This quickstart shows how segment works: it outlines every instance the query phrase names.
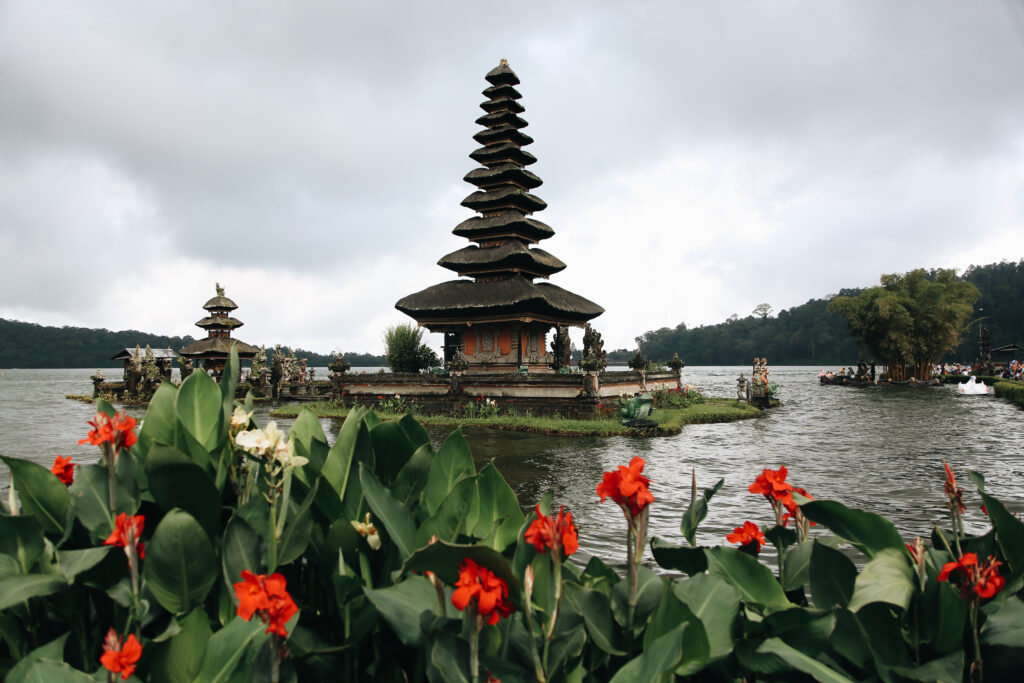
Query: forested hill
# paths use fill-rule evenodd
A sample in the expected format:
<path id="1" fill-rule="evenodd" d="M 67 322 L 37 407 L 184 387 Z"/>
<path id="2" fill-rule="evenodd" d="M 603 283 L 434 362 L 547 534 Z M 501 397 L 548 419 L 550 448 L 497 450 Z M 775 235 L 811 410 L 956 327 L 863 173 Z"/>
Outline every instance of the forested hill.
<path id="1" fill-rule="evenodd" d="M 191 336 L 179 337 L 162 336 L 133 330 L 117 331 L 75 327 L 51 327 L 0 318 L 0 368 L 103 368 L 120 367 L 120 361 L 111 361 L 110 357 L 124 348 L 132 348 L 137 344 L 144 349 L 147 344 L 152 348 L 170 348 L 176 351 L 195 340 Z M 386 365 L 385 357 L 364 353 L 345 353 L 343 358 L 354 367 L 381 366 Z M 330 356 L 296 348 L 294 352 L 298 358 L 307 358 L 311 367 L 325 367 L 330 361 Z M 268 347 L 268 359 L 272 358 L 272 349 Z"/>
<path id="2" fill-rule="evenodd" d="M 844 319 L 839 314 L 826 312 L 830 298 L 815 299 L 772 316 L 765 306 L 744 318 L 735 316 L 723 323 L 689 329 L 684 325 L 647 332 L 635 339 L 646 358 L 664 361 L 676 353 L 690 365 L 747 365 L 756 357 L 766 357 L 771 365 L 819 365 L 823 367 L 840 366 L 856 362 L 859 356 L 871 361 L 868 353 L 861 351 L 849 332 Z M 983 324 L 990 329 L 992 347 L 1024 342 L 1024 261 L 970 267 L 961 277 L 976 285 L 982 294 L 975 306 L 975 318 L 985 318 Z M 978 329 L 976 325 L 965 332 L 962 343 L 946 360 L 972 361 L 978 354 Z M 861 289 L 841 290 L 837 296 L 857 296 Z"/>

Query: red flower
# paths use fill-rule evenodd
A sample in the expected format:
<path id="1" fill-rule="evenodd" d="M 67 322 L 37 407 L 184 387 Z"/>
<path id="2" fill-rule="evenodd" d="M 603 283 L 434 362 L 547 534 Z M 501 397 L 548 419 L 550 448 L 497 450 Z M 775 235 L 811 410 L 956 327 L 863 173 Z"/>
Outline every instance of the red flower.
<path id="1" fill-rule="evenodd" d="M 648 488 L 649 479 L 640 474 L 646 464 L 642 457 L 636 456 L 631 461 L 628 468 L 621 465 L 615 470 L 605 472 L 601 481 L 598 485 L 596 491 L 603 503 L 608 496 L 621 506 L 628 509 L 634 517 L 638 515 L 642 509 L 655 500 Z"/>
<path id="2" fill-rule="evenodd" d="M 144 544 L 140 542 L 145 520 L 143 514 L 130 517 L 125 513 L 120 513 L 116 519 L 114 528 L 110 535 L 102 544 L 107 545 L 112 545 L 125 548 L 127 554 L 133 547 L 136 551 L 140 560 L 145 558 Z"/>
<path id="3" fill-rule="evenodd" d="M 750 493 L 763 495 L 774 505 L 778 502 L 788 506 L 793 504 L 792 494 L 793 486 L 785 481 L 788 474 L 787 468 L 783 465 L 777 470 L 763 469 L 762 474 L 758 476 L 748 489 Z"/>
<path id="4" fill-rule="evenodd" d="M 129 634 L 123 643 L 115 630 L 111 628 L 106 636 L 103 646 L 104 651 L 100 659 L 103 666 L 112 673 L 120 673 L 122 678 L 126 680 L 132 676 L 142 652 L 142 646 L 133 634 Z"/>
<path id="5" fill-rule="evenodd" d="M 943 462 L 946 474 L 946 478 L 944 486 L 944 490 L 947 497 L 950 510 L 962 514 L 966 512 L 966 507 L 962 499 L 963 493 L 963 489 L 957 486 L 954 473 L 946 462 Z"/>
<path id="6" fill-rule="evenodd" d="M 937 580 L 941 582 L 947 581 L 958 586 L 962 598 L 968 600 L 987 599 L 995 596 L 1005 585 L 1005 579 L 1000 575 L 998 567 L 1003 563 L 997 561 L 993 555 L 989 555 L 985 562 L 980 564 L 975 553 L 964 553 L 959 560 L 944 564 Z"/>
<path id="7" fill-rule="evenodd" d="M 78 442 L 80 445 L 87 443 L 98 446 L 104 443 L 111 443 L 117 452 L 123 448 L 129 448 L 138 440 L 133 430 L 136 425 L 136 420 L 122 411 L 111 417 L 102 412 L 95 413 L 93 420 L 88 422 L 93 428 L 86 437 Z"/>
<path id="8" fill-rule="evenodd" d="M 262 574 L 256 575 L 248 570 L 243 570 L 241 574 L 243 581 L 233 584 L 239 603 L 236 614 L 246 620 L 250 620 L 254 614 L 258 613 L 261 619 L 267 626 L 265 633 L 273 633 L 284 638 L 288 635 L 286 627 L 287 623 L 298 611 L 297 605 L 286 590 L 286 580 L 279 572 L 267 576 Z"/>
<path id="9" fill-rule="evenodd" d="M 797 493 L 806 498 L 813 500 L 813 498 L 805 489 L 797 487 L 793 487 L 788 499 L 787 503 L 784 499 L 782 502 L 787 511 L 782 518 L 782 523 L 785 527 L 789 520 L 795 518 L 799 506 L 797 504 L 791 493 L 793 492 Z M 815 522 L 810 522 L 810 526 L 815 526 Z"/>
<path id="10" fill-rule="evenodd" d="M 73 482 L 73 469 L 74 465 L 70 456 L 65 457 L 56 454 L 54 462 L 51 468 L 51 472 L 63 483 L 69 487 Z"/>
<path id="11" fill-rule="evenodd" d="M 727 535 L 725 540 L 752 549 L 756 555 L 762 546 L 766 544 L 766 539 L 756 523 L 745 521 L 742 527 L 736 527 L 733 533 Z"/>
<path id="12" fill-rule="evenodd" d="M 460 573 L 452 599 L 452 604 L 462 612 L 475 598 L 477 614 L 488 618 L 487 623 L 494 625 L 502 617 L 507 617 L 515 611 L 515 607 L 508 601 L 508 587 L 505 581 L 497 576 L 487 568 L 476 564 L 472 559 L 466 558 L 460 565 Z"/>
<path id="13" fill-rule="evenodd" d="M 541 513 L 539 504 L 534 507 L 538 518 L 533 521 L 524 534 L 526 541 L 534 545 L 536 550 L 543 553 L 550 549 L 554 553 L 564 550 L 566 557 L 576 552 L 578 548 L 577 530 L 573 522 L 572 513 L 566 513 L 563 505 L 554 519 Z"/>

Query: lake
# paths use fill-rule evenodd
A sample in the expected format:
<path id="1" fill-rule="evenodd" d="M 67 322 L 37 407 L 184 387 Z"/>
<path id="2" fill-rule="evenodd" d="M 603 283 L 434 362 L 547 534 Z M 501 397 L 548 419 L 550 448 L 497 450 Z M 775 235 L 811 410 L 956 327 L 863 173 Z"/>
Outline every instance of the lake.
<path id="1" fill-rule="evenodd" d="M 1012 512 L 1024 512 L 1024 413 L 1011 403 L 990 396 L 961 397 L 951 387 L 855 389 L 817 384 L 818 367 L 770 367 L 772 380 L 779 384 L 783 405 L 756 419 L 718 425 L 690 425 L 674 437 L 565 438 L 477 429 L 465 430 L 479 467 L 493 459 L 525 506 L 532 506 L 547 489 L 572 511 L 580 532 L 581 560 L 594 553 L 616 564 L 624 562 L 625 521 L 614 502 L 599 503 L 594 490 L 604 472 L 641 455 L 657 501 L 651 506 L 650 533 L 680 544 L 679 520 L 689 501 L 691 468 L 695 468 L 699 487 L 707 487 L 724 477 L 725 485 L 711 502 L 709 514 L 697 537 L 704 546 L 724 543 L 724 536 L 748 519 L 763 526 L 772 518 L 768 503 L 746 490 L 763 468 L 787 465 L 790 482 L 819 499 L 832 499 L 887 516 L 907 538 L 929 534 L 933 523 L 945 524 L 942 460 L 949 461 L 966 493 L 968 529 L 979 533 L 988 527 L 967 472 L 973 468 L 986 475 L 989 490 L 1003 500 Z M 76 444 L 87 432 L 92 406 L 63 398 L 66 393 L 89 394 L 92 370 L 7 370 L 0 373 L 0 454 L 32 459 L 49 467 L 55 454 L 72 455 L 78 463 L 95 461 L 98 449 Z M 713 396 L 734 396 L 738 374 L 750 375 L 750 367 L 694 367 L 684 369 L 683 379 Z M 324 418 L 322 424 L 332 444 L 341 422 Z M 269 405 L 257 408 L 256 418 L 262 425 L 268 421 Z M 443 430 L 430 430 L 436 446 L 447 436 Z M 0 468 L 0 487 L 7 488 L 7 468 Z M 141 419 L 145 408 L 129 408 L 128 412 Z M 327 377 L 326 369 L 317 369 L 317 377 Z M 292 420 L 278 420 L 279 426 L 288 427 Z"/>

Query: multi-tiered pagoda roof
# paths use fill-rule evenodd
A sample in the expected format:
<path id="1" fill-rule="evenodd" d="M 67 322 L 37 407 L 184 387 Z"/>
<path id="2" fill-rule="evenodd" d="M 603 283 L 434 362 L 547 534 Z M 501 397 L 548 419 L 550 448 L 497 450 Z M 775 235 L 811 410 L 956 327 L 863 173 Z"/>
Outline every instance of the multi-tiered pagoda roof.
<path id="1" fill-rule="evenodd" d="M 433 331 L 452 331 L 457 326 L 485 322 L 546 323 L 552 325 L 580 325 L 602 313 L 604 309 L 585 298 L 547 282 L 538 282 L 567 267 L 557 257 L 532 245 L 555 234 L 552 228 L 530 216 L 546 207 L 546 203 L 530 191 L 541 185 L 543 180 L 525 168 L 537 159 L 523 148 L 534 140 L 521 131 L 529 124 L 519 116 L 524 110 L 515 86 L 521 82 L 504 60 L 485 76 L 490 85 L 482 92 L 488 99 L 480 105 L 486 113 L 475 121 L 486 128 L 473 136 L 482 146 L 469 155 L 482 166 L 469 172 L 463 179 L 478 188 L 460 203 L 479 214 L 459 224 L 452 232 L 474 243 L 442 257 L 438 264 L 464 278 L 438 284 L 400 299 L 395 306 Z"/>
<path id="2" fill-rule="evenodd" d="M 251 359 L 259 349 L 246 343 L 231 338 L 232 330 L 242 326 L 243 322 L 231 316 L 231 312 L 238 308 L 235 302 L 226 296 L 223 288 L 217 283 L 216 294 L 203 305 L 208 314 L 194 324 L 207 331 L 207 338 L 193 342 L 179 351 L 180 356 L 198 359 L 216 359 L 223 360 L 228 357 L 232 345 L 238 343 L 238 358 Z"/>

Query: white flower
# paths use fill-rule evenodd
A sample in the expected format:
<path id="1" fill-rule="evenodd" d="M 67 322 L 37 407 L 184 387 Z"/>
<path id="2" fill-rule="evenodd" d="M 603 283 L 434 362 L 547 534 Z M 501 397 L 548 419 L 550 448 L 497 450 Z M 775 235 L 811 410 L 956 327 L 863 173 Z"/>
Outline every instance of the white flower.
<path id="1" fill-rule="evenodd" d="M 252 411 L 247 412 L 240 406 L 236 406 L 230 420 L 231 427 L 236 428 L 243 428 L 247 426 L 253 414 Z"/>
<path id="2" fill-rule="evenodd" d="M 262 430 L 256 429 L 239 432 L 235 437 L 235 444 L 252 455 L 265 456 L 273 444 L 267 437 L 267 434 Z"/>
<path id="3" fill-rule="evenodd" d="M 371 522 L 370 513 L 367 513 L 364 522 L 350 521 L 350 523 L 357 532 L 365 538 L 368 545 L 374 550 L 380 549 L 381 545 L 381 539 L 375 527 Z"/>
<path id="4" fill-rule="evenodd" d="M 292 440 L 282 438 L 275 444 L 273 452 L 273 458 L 284 468 L 301 467 L 308 463 L 308 458 L 294 455 L 294 445 Z"/>

